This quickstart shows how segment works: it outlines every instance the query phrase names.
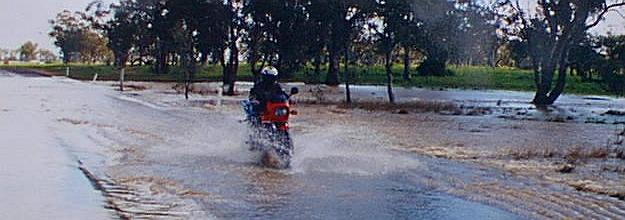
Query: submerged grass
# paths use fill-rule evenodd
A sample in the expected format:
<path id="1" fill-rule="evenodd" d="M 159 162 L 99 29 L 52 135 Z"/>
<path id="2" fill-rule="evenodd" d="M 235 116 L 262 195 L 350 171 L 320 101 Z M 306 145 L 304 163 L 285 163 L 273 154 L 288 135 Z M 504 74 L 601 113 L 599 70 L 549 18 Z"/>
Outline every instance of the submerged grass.
<path id="1" fill-rule="evenodd" d="M 435 113 L 444 112 L 462 112 L 455 104 L 449 102 L 427 101 L 418 101 L 392 104 L 388 103 L 370 102 L 362 101 L 349 105 L 344 104 L 340 107 L 351 108 L 358 108 L 370 111 L 390 111 L 396 113 L 402 114 L 406 114 L 409 112 L 437 112 Z"/>
<path id="2" fill-rule="evenodd" d="M 437 77 L 431 76 L 423 76 L 413 73 L 411 80 L 407 81 L 402 78 L 403 66 L 398 64 L 393 66 L 394 84 L 398 86 L 411 87 L 469 89 L 489 89 L 523 91 L 535 91 L 534 76 L 531 71 L 513 68 L 496 68 L 481 66 L 449 66 L 454 75 Z M 151 66 L 137 66 L 126 68 L 126 79 L 134 81 L 179 82 L 184 80 L 183 70 L 177 67 L 171 67 L 168 74 L 155 74 Z M 82 80 L 91 80 L 97 72 L 99 80 L 119 80 L 119 70 L 112 66 L 106 65 L 70 64 L 70 77 Z M 386 74 L 383 66 L 379 65 L 372 66 L 353 66 L 349 68 L 350 83 L 354 84 L 367 85 L 386 85 Z M 565 92 L 576 94 L 611 95 L 602 84 L 595 82 L 583 82 L 578 76 L 568 76 Z M 0 65 L 0 69 L 34 69 L 47 72 L 56 75 L 65 75 L 66 66 L 59 63 L 52 64 L 22 64 Z M 319 83 L 325 81 L 326 67 L 322 67 L 322 74 L 316 75 L 311 65 L 306 67 L 282 81 L 294 81 L 310 83 Z M 199 68 L 193 81 L 220 81 L 222 77 L 222 69 L 220 65 L 206 65 Z M 249 64 L 240 64 L 238 78 L 242 81 L 252 81 L 253 77 Z M 344 73 L 340 77 L 345 78 Z"/>

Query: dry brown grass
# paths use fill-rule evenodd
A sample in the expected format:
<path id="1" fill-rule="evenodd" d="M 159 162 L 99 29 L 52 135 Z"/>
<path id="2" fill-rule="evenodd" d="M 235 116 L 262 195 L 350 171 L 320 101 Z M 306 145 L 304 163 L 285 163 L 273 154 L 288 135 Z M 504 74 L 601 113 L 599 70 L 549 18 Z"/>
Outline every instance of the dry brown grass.
<path id="1" fill-rule="evenodd" d="M 142 84 L 137 84 L 125 83 L 124 85 L 124 89 L 126 90 L 141 91 L 149 89 L 150 88 L 146 85 Z M 119 88 L 120 84 L 119 83 L 115 83 L 111 85 L 111 86 L 115 88 Z"/>
<path id="2" fill-rule="evenodd" d="M 568 151 L 564 157 L 564 158 L 567 162 L 571 164 L 575 164 L 579 162 L 580 160 L 584 159 L 584 151 L 581 146 L 576 146 Z"/>
<path id="3" fill-rule="evenodd" d="M 598 158 L 596 159 L 606 158 L 608 157 L 610 153 L 610 149 L 605 147 L 596 147 L 589 149 L 587 152 L 587 158 Z"/>
<path id="4" fill-rule="evenodd" d="M 434 112 L 438 113 L 443 112 L 447 112 L 454 113 L 459 115 L 462 114 L 462 110 L 458 106 L 454 104 L 449 102 L 429 101 L 417 101 L 413 102 L 398 103 L 394 104 L 383 102 L 361 102 L 355 103 L 351 105 L 342 105 L 342 107 L 347 107 L 358 108 L 370 111 L 390 111 L 396 113 L 402 113 L 415 112 L 419 113 L 428 112 Z"/>
<path id="5" fill-rule="evenodd" d="M 531 148 L 515 149 L 509 149 L 506 153 L 506 155 L 510 155 L 513 159 L 518 160 L 526 160 L 538 158 L 552 158 L 560 155 L 559 151 L 551 147 L 529 147 Z"/>
<path id="6" fill-rule="evenodd" d="M 575 182 L 572 182 L 568 184 L 576 189 L 576 190 L 586 192 L 590 192 L 598 194 L 606 195 L 612 197 L 622 200 L 625 200 L 625 189 L 619 187 L 615 188 L 613 188 L 607 187 L 595 182 L 589 181 L 579 181 Z"/>
<path id="7" fill-rule="evenodd" d="M 585 148 L 580 146 L 576 146 L 567 151 L 567 152 L 564 158 L 567 162 L 574 164 L 577 163 L 582 162 L 589 159 L 599 159 L 608 158 L 610 154 L 610 149 L 606 147 L 597 147 Z"/>
<path id="8" fill-rule="evenodd" d="M 541 158 L 560 158 L 565 159 L 568 163 L 573 164 L 589 159 L 595 159 L 608 158 L 610 154 L 610 149 L 603 147 L 588 147 L 576 146 L 567 150 L 561 149 L 557 149 L 550 147 L 534 147 L 519 149 L 511 149 L 503 154 L 509 156 L 516 160 L 525 160 Z"/>

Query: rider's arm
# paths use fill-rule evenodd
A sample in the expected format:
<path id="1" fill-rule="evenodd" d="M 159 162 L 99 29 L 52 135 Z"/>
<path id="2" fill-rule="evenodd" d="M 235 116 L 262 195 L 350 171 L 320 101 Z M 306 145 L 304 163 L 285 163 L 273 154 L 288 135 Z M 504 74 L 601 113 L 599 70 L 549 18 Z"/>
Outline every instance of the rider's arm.
<path id="1" fill-rule="evenodd" d="M 251 88 L 249 96 L 249 99 L 256 99 L 254 100 L 258 99 L 259 95 L 259 91 L 258 90 L 257 85 L 255 85 Z"/>
<path id="2" fill-rule="evenodd" d="M 284 95 L 288 97 L 288 93 L 284 91 L 284 89 L 279 85 L 281 84 L 275 84 L 274 91 L 278 91 L 281 95 Z"/>

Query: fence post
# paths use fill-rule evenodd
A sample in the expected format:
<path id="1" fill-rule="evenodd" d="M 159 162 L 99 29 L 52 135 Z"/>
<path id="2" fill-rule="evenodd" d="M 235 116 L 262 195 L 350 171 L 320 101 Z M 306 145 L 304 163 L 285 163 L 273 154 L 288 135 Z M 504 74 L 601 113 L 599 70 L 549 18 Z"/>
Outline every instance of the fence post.
<path id="1" fill-rule="evenodd" d="M 217 89 L 218 97 L 217 101 L 216 106 L 220 106 L 222 105 L 223 93 L 223 87 L 220 87 Z"/>
<path id="2" fill-rule="evenodd" d="M 125 72 L 125 68 L 122 68 L 120 72 L 120 91 L 122 91 L 123 93 L 124 85 L 123 87 Z"/>

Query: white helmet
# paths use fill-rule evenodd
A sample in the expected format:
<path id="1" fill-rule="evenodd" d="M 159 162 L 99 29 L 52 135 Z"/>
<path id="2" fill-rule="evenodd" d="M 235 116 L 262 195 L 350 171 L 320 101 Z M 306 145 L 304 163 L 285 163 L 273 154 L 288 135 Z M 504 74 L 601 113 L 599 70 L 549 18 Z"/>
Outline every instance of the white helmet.
<path id="1" fill-rule="evenodd" d="M 271 66 L 266 66 L 268 67 L 264 67 L 260 72 L 261 78 L 262 81 L 269 82 L 269 81 L 273 82 L 277 81 L 278 75 L 278 71 L 275 67 Z"/>

